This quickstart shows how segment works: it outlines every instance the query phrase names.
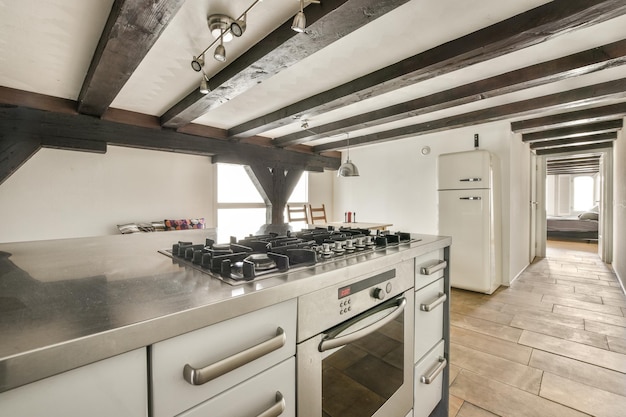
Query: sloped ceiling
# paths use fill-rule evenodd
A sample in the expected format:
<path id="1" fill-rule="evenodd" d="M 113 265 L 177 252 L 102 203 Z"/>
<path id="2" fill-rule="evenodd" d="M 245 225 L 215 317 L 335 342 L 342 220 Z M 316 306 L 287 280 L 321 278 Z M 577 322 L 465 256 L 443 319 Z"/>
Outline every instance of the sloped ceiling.
<path id="1" fill-rule="evenodd" d="M 300 4 L 295 0 L 267 0 L 256 3 L 247 15 L 247 31 L 226 45 L 227 62 L 212 60 L 213 47 L 208 50 L 204 69 L 212 91 L 205 96 L 197 91 L 202 76 L 191 69 L 190 61 L 214 41 L 207 26 L 207 15 L 221 13 L 237 17 L 252 4 L 253 0 L 95 0 L 69 1 L 0 0 L 0 104 L 0 132 L 12 131 L 20 141 L 2 144 L 5 177 L 18 167 L 21 160 L 42 145 L 100 151 L 105 143 L 214 155 L 216 160 L 245 164 L 258 157 L 269 166 L 280 163 L 312 170 L 336 169 L 340 161 L 338 151 L 346 148 L 348 134 L 351 146 L 366 146 L 441 130 L 498 120 L 511 120 L 513 131 L 525 134 L 594 122 L 620 120 L 626 113 L 626 11 L 625 1 L 537 0 L 504 1 L 498 0 L 327 0 L 306 6 L 307 30 L 299 35 L 288 28 Z M 557 134 L 531 142 L 538 153 L 556 147 L 609 145 L 619 127 L 595 129 L 592 124 L 585 133 Z M 56 130 L 64 132 L 43 142 L 32 138 Z M 32 125 L 46 126 L 33 134 Z"/>

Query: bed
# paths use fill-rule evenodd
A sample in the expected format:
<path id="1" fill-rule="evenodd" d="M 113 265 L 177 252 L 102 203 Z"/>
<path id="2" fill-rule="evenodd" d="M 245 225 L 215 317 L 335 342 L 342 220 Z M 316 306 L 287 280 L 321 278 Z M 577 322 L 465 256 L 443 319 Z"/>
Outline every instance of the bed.
<path id="1" fill-rule="evenodd" d="M 547 217 L 547 234 L 548 238 L 553 238 L 579 240 L 597 241 L 598 237 L 598 212 L 584 212 L 577 216 L 569 217 Z"/>

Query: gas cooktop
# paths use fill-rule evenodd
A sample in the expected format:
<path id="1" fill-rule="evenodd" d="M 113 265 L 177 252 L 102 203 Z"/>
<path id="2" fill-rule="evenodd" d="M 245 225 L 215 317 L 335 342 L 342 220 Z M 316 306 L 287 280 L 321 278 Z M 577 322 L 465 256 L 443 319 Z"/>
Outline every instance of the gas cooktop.
<path id="1" fill-rule="evenodd" d="M 302 268 L 330 262 L 370 251 L 384 250 L 396 246 L 409 244 L 418 240 L 412 239 L 409 233 L 380 231 L 376 235 L 372 235 L 370 230 L 362 229 L 342 228 L 336 231 L 324 228 L 302 230 L 298 232 L 288 232 L 284 235 L 273 234 L 251 235 L 241 240 L 231 237 L 230 243 L 219 244 L 209 238 L 202 244 L 180 241 L 174 244 L 171 249 L 161 250 L 159 252 L 172 258 L 175 262 L 201 271 L 232 285 L 238 285 L 269 277 L 298 268 Z"/>

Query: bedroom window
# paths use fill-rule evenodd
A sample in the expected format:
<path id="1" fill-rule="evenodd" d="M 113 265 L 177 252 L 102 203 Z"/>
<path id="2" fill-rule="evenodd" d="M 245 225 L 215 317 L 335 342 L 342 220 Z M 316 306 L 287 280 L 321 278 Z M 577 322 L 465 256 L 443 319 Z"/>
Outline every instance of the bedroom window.
<path id="1" fill-rule="evenodd" d="M 573 210 L 576 212 L 582 212 L 591 209 L 594 205 L 594 179 L 590 176 L 577 176 L 573 178 Z"/>

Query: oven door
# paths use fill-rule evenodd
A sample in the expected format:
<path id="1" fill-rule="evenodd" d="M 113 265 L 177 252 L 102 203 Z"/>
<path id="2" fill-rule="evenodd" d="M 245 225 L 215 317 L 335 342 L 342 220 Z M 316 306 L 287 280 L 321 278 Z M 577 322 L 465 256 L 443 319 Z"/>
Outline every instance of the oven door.
<path id="1" fill-rule="evenodd" d="M 339 325 L 301 343 L 297 346 L 298 417 L 397 417 L 405 417 L 412 407 L 413 319 L 414 293 L 409 290 Z"/>

